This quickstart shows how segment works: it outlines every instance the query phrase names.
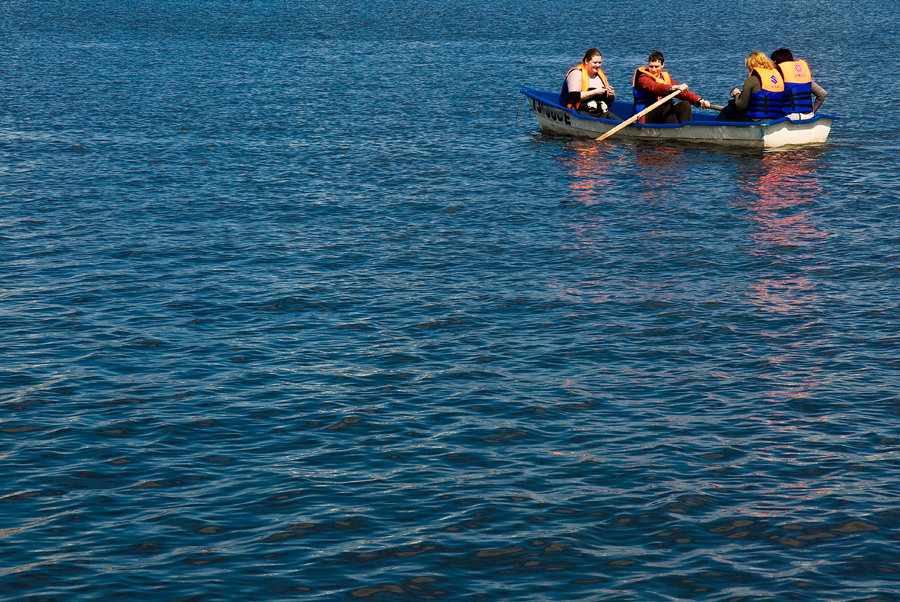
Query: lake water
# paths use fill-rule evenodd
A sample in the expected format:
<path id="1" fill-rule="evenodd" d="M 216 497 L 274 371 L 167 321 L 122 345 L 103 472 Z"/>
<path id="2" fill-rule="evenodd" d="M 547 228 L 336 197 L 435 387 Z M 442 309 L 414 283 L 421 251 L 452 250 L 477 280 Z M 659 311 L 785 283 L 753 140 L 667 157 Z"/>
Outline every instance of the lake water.
<path id="1" fill-rule="evenodd" d="M 562 2 L 195 0 L 3 0 L 0 17 L 0 598 L 39 600 L 297 600 L 356 599 L 623 600 L 900 600 L 900 345 L 897 91 L 888 68 L 900 28 L 898 12 L 876 2 L 763 2 L 713 6 L 670 0 L 577 6 Z M 653 49 L 663 50 L 672 76 L 719 105 L 743 78 L 746 53 L 785 45 L 808 60 L 828 96 L 822 111 L 840 116 L 826 146 L 768 152 L 545 137 L 518 91 L 523 87 L 558 90 L 563 74 L 593 45 L 604 51 L 604 69 L 621 96 L 628 96 L 631 74 Z"/>

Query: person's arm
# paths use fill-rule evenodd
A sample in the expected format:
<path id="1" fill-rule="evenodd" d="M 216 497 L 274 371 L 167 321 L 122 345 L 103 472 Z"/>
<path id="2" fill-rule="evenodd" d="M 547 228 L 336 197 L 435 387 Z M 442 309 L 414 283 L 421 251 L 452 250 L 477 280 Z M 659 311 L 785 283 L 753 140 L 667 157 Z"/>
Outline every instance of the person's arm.
<path id="1" fill-rule="evenodd" d="M 600 101 L 603 100 L 607 100 L 608 88 L 601 83 L 598 87 L 591 87 L 586 91 L 582 93 L 582 98 L 587 99 L 592 99 Z"/>
<path id="2" fill-rule="evenodd" d="M 732 92 L 735 102 L 735 108 L 740 112 L 746 112 L 748 107 L 751 93 L 761 90 L 761 84 L 758 78 L 754 75 L 750 75 L 744 81 L 742 90 L 739 91 L 735 88 Z M 738 94 L 734 94 L 736 90 Z"/>
<path id="3" fill-rule="evenodd" d="M 666 94 L 673 92 L 677 89 L 683 90 L 677 97 L 678 99 L 689 103 L 694 106 L 705 108 L 709 107 L 710 103 L 704 100 L 697 94 L 688 90 L 688 84 L 682 83 L 680 84 L 673 81 Z"/>
<path id="4" fill-rule="evenodd" d="M 821 106 L 823 104 L 827 94 L 825 90 L 814 81 L 811 81 L 811 91 L 815 99 L 813 106 L 813 112 L 816 113 Z"/>
<path id="5" fill-rule="evenodd" d="M 636 81 L 635 84 L 638 89 L 660 97 L 668 95 L 668 94 L 675 89 L 664 83 L 657 82 L 647 75 L 641 72 Z"/>
<path id="6" fill-rule="evenodd" d="M 688 102 L 694 106 L 708 108 L 709 104 L 708 101 L 703 100 L 699 95 L 686 89 L 676 97 L 684 101 Z"/>
<path id="7" fill-rule="evenodd" d="M 582 77 L 581 71 L 576 69 L 569 73 L 566 79 L 566 87 L 571 101 L 575 103 L 579 103 L 581 99 L 582 91 L 581 93 Z"/>

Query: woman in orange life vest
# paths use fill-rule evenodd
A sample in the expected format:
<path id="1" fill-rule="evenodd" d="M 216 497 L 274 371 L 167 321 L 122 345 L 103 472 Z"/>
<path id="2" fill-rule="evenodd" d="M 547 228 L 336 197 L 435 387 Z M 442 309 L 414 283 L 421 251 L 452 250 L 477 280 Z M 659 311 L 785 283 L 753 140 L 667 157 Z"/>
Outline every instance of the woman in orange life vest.
<path id="1" fill-rule="evenodd" d="M 677 97 L 680 101 L 677 105 L 671 100 L 658 107 L 639 120 L 643 123 L 659 124 L 668 123 L 680 123 L 690 120 L 692 115 L 691 105 L 709 109 L 710 103 L 693 92 L 688 91 L 688 84 L 679 84 L 672 79 L 668 72 L 662 70 L 665 63 L 663 54 L 656 50 L 648 56 L 648 67 L 638 67 L 633 75 L 634 114 L 638 113 L 663 97 L 677 90 L 682 90 Z"/>
<path id="2" fill-rule="evenodd" d="M 582 63 L 573 67 L 569 70 L 563 83 L 559 101 L 561 105 L 571 108 L 575 108 L 578 112 L 598 117 L 620 120 L 622 119 L 609 112 L 609 107 L 615 98 L 615 92 L 601 69 L 602 57 L 600 51 L 595 48 L 591 48 L 585 53 Z"/>
<path id="3" fill-rule="evenodd" d="M 750 72 L 743 84 L 742 88 L 735 88 L 731 89 L 732 100 L 725 106 L 717 117 L 718 121 L 745 122 L 750 121 L 765 121 L 779 118 L 783 116 L 782 105 L 782 95 L 784 88 L 784 83 L 780 74 L 766 55 L 758 51 L 752 51 L 745 60 L 745 66 Z"/>
<path id="4" fill-rule="evenodd" d="M 785 89 L 782 100 L 783 113 L 793 120 L 813 118 L 824 101 L 827 94 L 825 90 L 812 79 L 811 72 L 806 61 L 794 58 L 790 50 L 786 48 L 779 48 L 770 55 L 772 61 L 784 79 Z"/>

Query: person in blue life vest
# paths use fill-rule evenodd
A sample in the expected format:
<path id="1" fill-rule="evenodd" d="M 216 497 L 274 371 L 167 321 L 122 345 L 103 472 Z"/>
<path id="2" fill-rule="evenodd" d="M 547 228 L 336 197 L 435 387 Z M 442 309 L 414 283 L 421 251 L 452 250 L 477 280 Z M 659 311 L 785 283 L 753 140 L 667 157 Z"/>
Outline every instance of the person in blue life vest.
<path id="1" fill-rule="evenodd" d="M 592 116 L 618 120 L 622 120 L 608 110 L 615 98 L 615 92 L 601 68 L 602 62 L 602 55 L 598 49 L 590 48 L 585 54 L 581 63 L 569 69 L 563 82 L 559 102 L 562 105 Z"/>
<path id="2" fill-rule="evenodd" d="M 732 88 L 731 93 L 732 99 L 721 111 L 717 117 L 718 121 L 746 122 L 751 121 L 765 121 L 780 118 L 784 115 L 782 108 L 782 97 L 784 89 L 784 81 L 772 62 L 765 54 L 759 51 L 752 51 L 745 60 L 745 66 L 750 71 L 741 88 Z"/>
<path id="3" fill-rule="evenodd" d="M 676 104 L 673 99 L 658 107 L 640 119 L 640 123 L 662 124 L 666 123 L 675 124 L 690 120 L 692 116 L 691 105 L 709 109 L 710 103 L 688 89 L 688 84 L 675 82 L 671 77 L 668 72 L 663 70 L 665 63 L 664 55 L 659 51 L 654 51 L 649 55 L 647 67 L 638 67 L 635 71 L 633 78 L 632 89 L 634 97 L 634 104 L 633 115 L 637 114 L 665 96 L 677 90 L 682 91 L 677 97 L 680 102 Z"/>
<path id="4" fill-rule="evenodd" d="M 769 56 L 783 77 L 785 88 L 782 98 L 782 106 L 783 112 L 790 120 L 811 119 L 822 105 L 827 94 L 825 90 L 814 81 L 809 67 L 805 60 L 794 58 L 791 51 L 786 48 L 779 48 Z"/>

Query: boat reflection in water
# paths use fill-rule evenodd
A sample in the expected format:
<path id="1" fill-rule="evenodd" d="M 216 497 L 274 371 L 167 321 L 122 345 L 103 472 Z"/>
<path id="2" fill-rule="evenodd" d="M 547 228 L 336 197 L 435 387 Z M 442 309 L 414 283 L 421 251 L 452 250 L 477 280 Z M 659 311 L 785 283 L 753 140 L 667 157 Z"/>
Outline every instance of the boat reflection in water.
<path id="1" fill-rule="evenodd" d="M 812 247 L 823 242 L 828 235 L 819 229 L 810 206 L 822 194 L 816 171 L 821 152 L 798 150 L 778 153 L 765 153 L 756 163 L 738 174 L 738 185 L 746 200 L 743 204 L 751 211 L 752 218 L 759 226 L 751 236 L 755 244 L 752 254 L 768 257 L 774 266 L 779 266 L 782 273 L 761 280 L 751 287 L 752 296 L 760 310 L 781 313 L 801 311 L 818 300 L 809 273 L 824 267 L 815 261 L 817 256 Z"/>
<path id="2" fill-rule="evenodd" d="M 569 184 L 569 200 L 587 205 L 593 205 L 598 204 L 604 199 L 608 200 L 608 192 L 614 183 L 611 176 L 614 165 L 613 151 L 607 146 L 597 144 L 596 141 L 576 140 L 566 144 L 566 149 L 572 152 L 560 158 L 568 172 Z"/>
<path id="3" fill-rule="evenodd" d="M 814 149 L 802 149 L 783 152 L 766 153 L 739 172 L 737 184 L 743 199 L 735 203 L 750 210 L 750 217 L 758 226 L 750 235 L 753 243 L 751 254 L 764 262 L 766 274 L 757 278 L 747 289 L 749 303 L 761 314 L 759 335 L 770 342 L 769 348 L 780 350 L 765 358 L 771 369 L 762 377 L 770 381 L 770 387 L 764 393 L 766 400 L 774 402 L 809 398 L 815 388 L 823 384 L 822 358 L 830 355 L 821 351 L 829 344 L 824 325 L 817 317 L 823 313 L 817 308 L 823 302 L 814 273 L 827 268 L 822 259 L 828 253 L 819 253 L 816 247 L 824 243 L 829 236 L 815 216 L 815 204 L 823 192 L 816 172 L 824 152 Z"/>

